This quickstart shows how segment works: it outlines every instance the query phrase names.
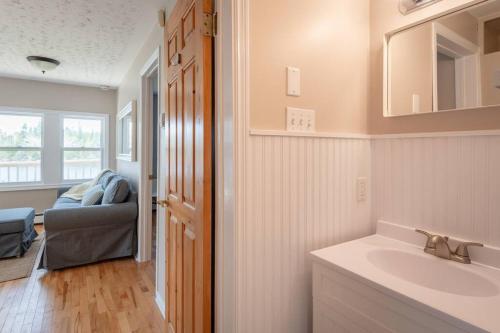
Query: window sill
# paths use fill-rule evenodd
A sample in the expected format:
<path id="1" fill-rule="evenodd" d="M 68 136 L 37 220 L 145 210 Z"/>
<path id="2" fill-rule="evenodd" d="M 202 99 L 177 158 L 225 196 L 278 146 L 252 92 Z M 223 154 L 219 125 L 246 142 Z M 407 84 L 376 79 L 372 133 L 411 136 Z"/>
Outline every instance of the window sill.
<path id="1" fill-rule="evenodd" d="M 8 192 L 27 191 L 46 190 L 57 189 L 63 187 L 67 187 L 75 185 L 76 184 L 56 184 L 52 185 L 46 184 L 28 184 L 26 185 L 10 185 L 0 186 L 0 192 Z"/>

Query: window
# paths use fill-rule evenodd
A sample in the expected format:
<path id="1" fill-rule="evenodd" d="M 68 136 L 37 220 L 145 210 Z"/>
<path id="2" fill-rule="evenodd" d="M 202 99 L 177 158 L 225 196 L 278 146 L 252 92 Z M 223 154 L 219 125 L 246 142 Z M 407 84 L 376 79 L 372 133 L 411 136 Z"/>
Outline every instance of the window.
<path id="1" fill-rule="evenodd" d="M 77 180 L 90 179 L 96 176 L 103 167 L 102 159 L 103 153 L 103 138 L 102 134 L 103 120 L 101 119 L 68 117 L 64 117 L 63 124 L 64 137 L 63 142 L 63 150 L 64 180 Z"/>
<path id="2" fill-rule="evenodd" d="M 108 119 L 106 115 L 61 112 L 38 110 L 23 110 L 0 107 L 0 187 L 24 186 L 56 186 L 62 183 L 75 183 L 91 179 L 98 174 L 101 169 L 107 167 L 109 152 L 107 148 L 108 130 Z"/>
<path id="3" fill-rule="evenodd" d="M 4 113 L 0 115 L 0 183 L 14 184 L 19 183 L 33 183 L 41 181 L 42 139 L 42 125 L 43 119 L 42 115 L 25 115 Z"/>

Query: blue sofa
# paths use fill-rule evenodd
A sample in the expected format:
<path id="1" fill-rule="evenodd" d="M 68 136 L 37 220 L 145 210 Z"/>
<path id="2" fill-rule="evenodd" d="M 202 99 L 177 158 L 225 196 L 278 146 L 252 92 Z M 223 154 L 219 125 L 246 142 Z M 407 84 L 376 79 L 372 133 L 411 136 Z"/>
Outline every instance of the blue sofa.
<path id="1" fill-rule="evenodd" d="M 53 208 L 44 211 L 44 224 L 46 235 L 46 241 L 40 267 L 52 270 L 92 263 L 104 260 L 130 256 L 135 255 L 137 247 L 137 217 L 138 213 L 137 194 L 129 190 L 128 194 L 123 202 L 108 204 L 101 204 L 90 206 L 82 206 L 80 201 L 62 197 L 60 196 L 70 188 L 60 188 Z M 102 184 L 103 188 L 110 185 L 115 177 L 121 177 L 120 175 L 108 173 L 99 180 L 98 184 Z"/>

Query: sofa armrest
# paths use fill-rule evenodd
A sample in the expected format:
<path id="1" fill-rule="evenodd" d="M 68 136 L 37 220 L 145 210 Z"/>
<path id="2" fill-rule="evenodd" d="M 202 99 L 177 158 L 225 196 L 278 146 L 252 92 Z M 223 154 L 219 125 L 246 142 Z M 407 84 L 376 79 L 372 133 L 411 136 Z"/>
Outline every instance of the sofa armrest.
<path id="1" fill-rule="evenodd" d="M 71 187 L 62 187 L 57 189 L 57 198 L 60 198 L 62 194 L 66 193 L 70 188 L 71 190 Z"/>
<path id="2" fill-rule="evenodd" d="M 45 211 L 44 218 L 44 227 L 47 232 L 71 229 L 85 228 L 116 224 L 135 222 L 137 218 L 137 204 L 133 202 L 125 202 L 125 203 L 109 205 L 101 205 L 82 207 L 59 209 L 49 209 Z"/>

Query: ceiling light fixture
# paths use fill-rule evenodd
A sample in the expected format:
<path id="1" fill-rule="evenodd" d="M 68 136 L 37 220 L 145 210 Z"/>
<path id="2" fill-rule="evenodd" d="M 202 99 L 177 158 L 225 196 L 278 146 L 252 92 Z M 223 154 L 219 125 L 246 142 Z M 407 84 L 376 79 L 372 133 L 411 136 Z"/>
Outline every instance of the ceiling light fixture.
<path id="1" fill-rule="evenodd" d="M 60 61 L 50 58 L 38 56 L 28 56 L 27 59 L 31 64 L 34 67 L 39 70 L 44 74 L 48 71 L 54 70 L 56 68 L 60 65 Z"/>
<path id="2" fill-rule="evenodd" d="M 422 8 L 440 1 L 441 0 L 400 0 L 399 3 L 399 9 L 401 13 L 405 15 Z"/>

